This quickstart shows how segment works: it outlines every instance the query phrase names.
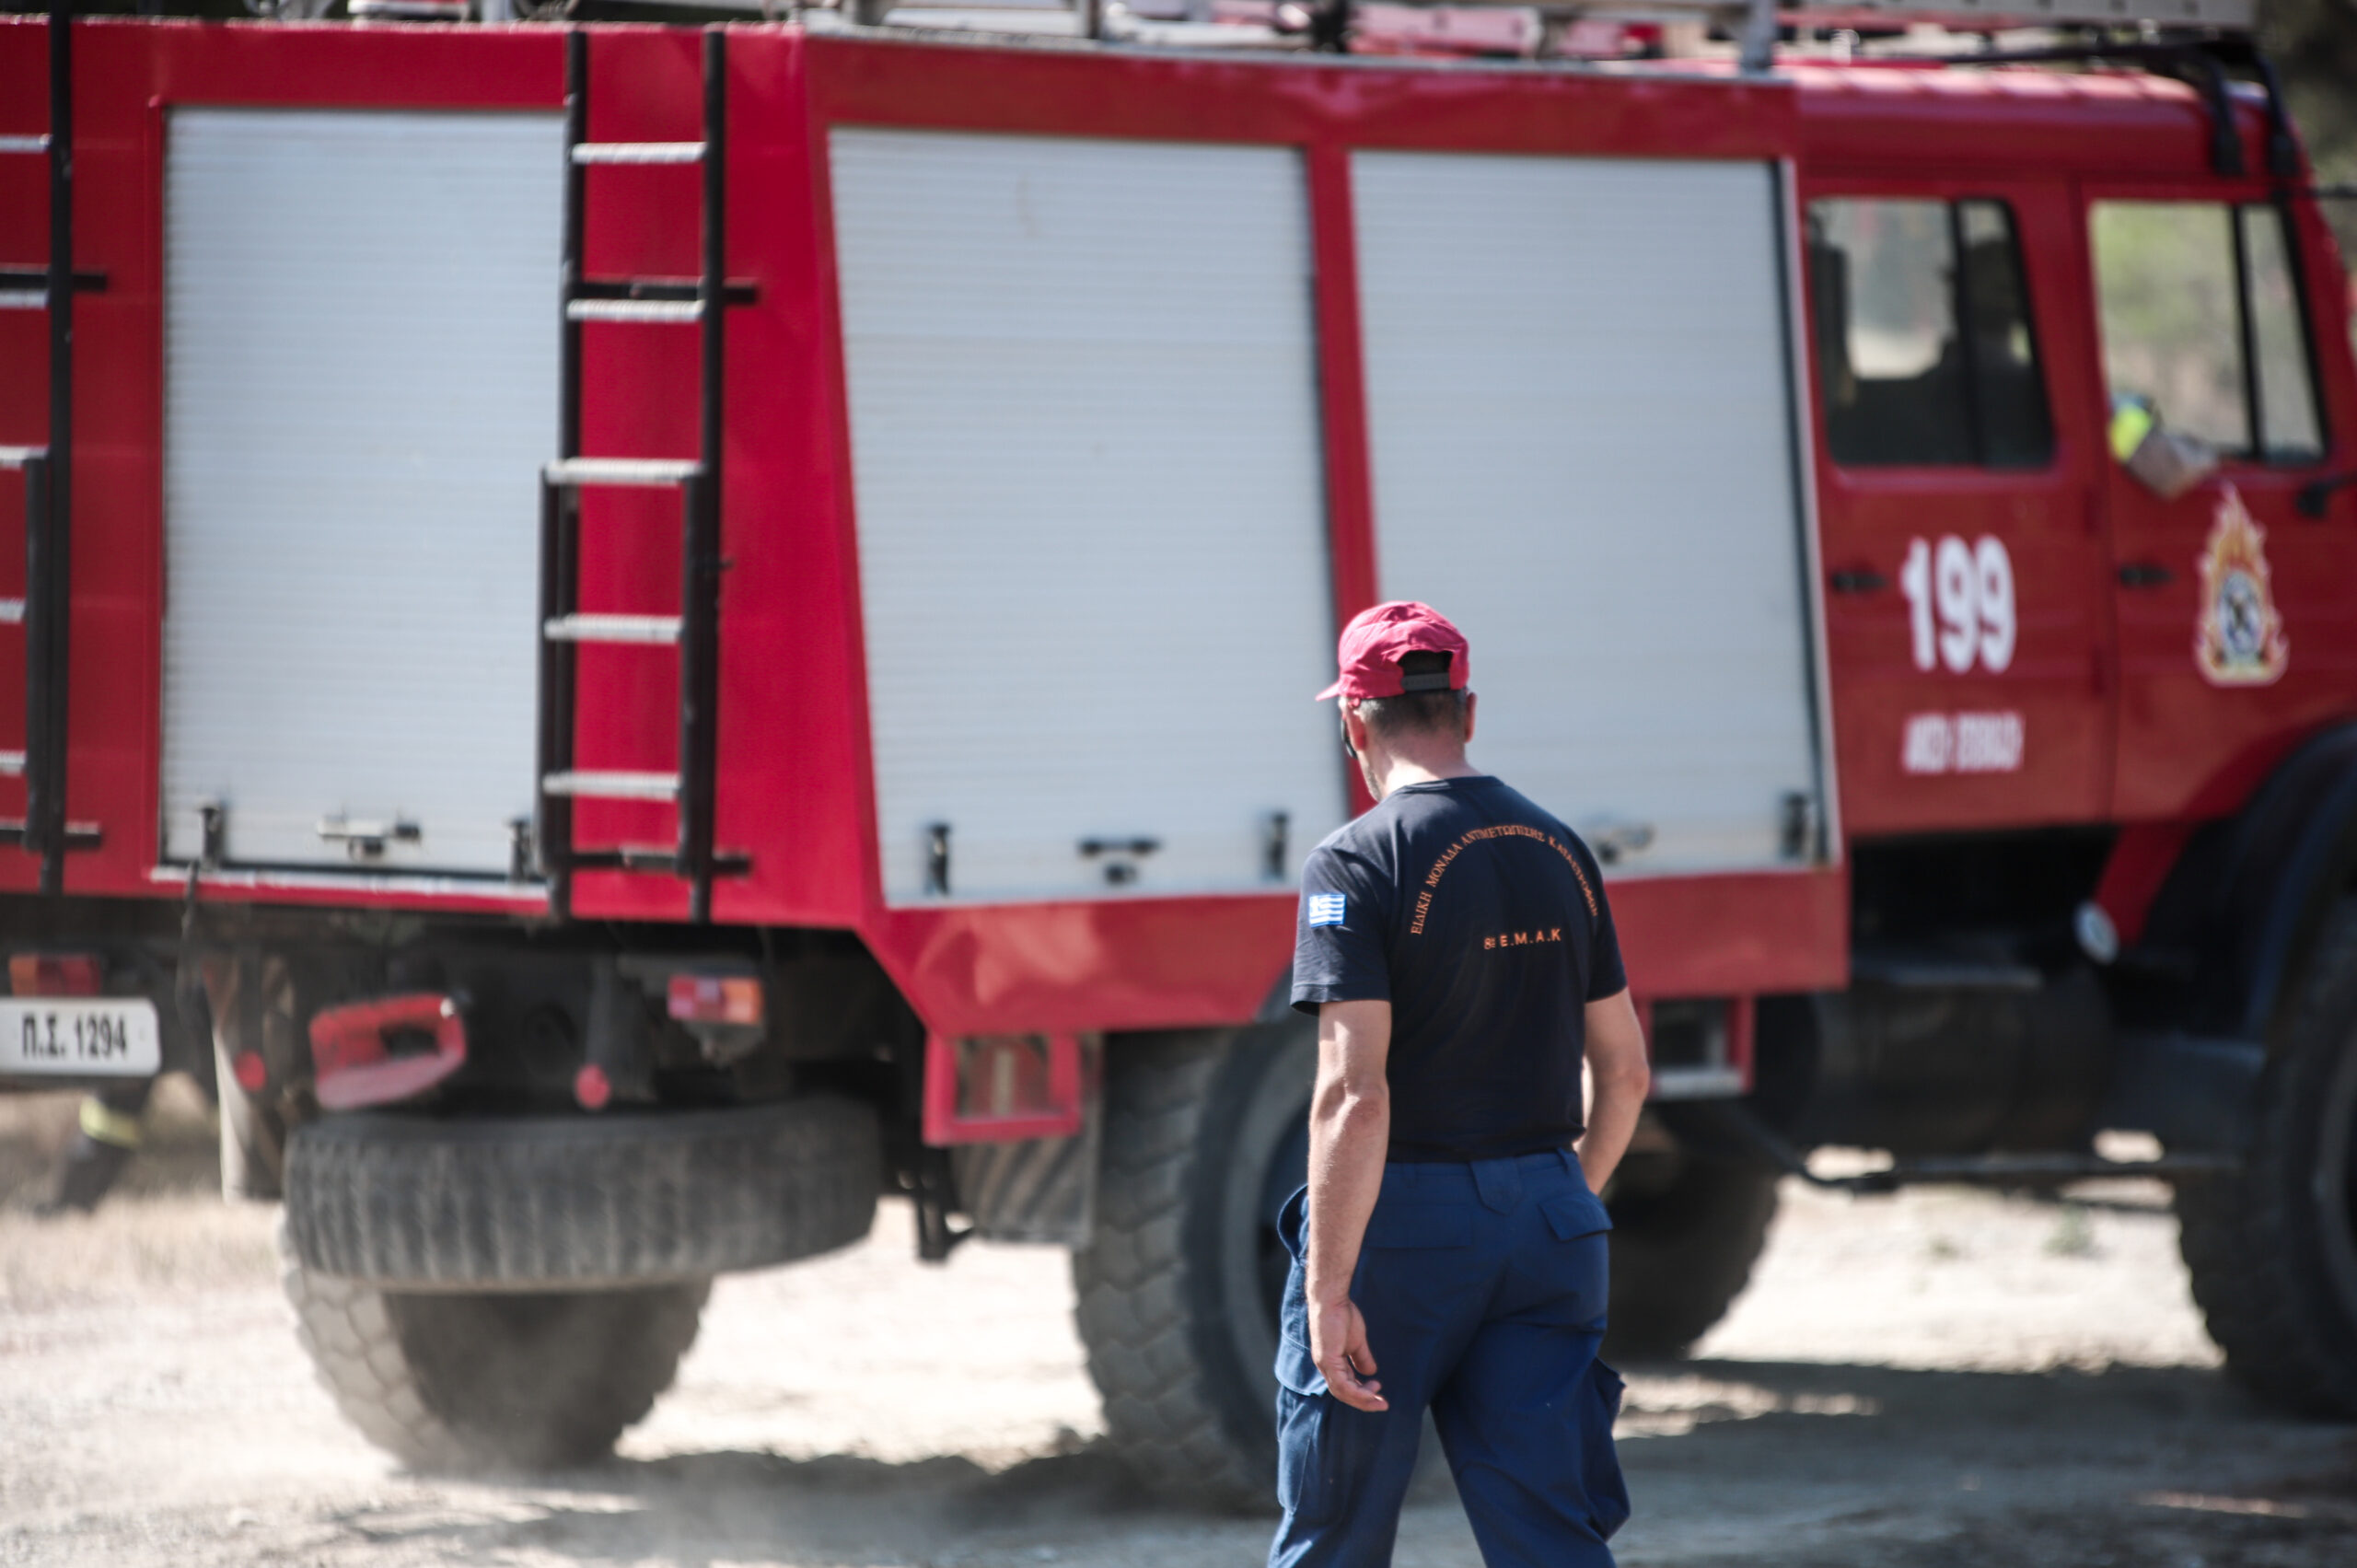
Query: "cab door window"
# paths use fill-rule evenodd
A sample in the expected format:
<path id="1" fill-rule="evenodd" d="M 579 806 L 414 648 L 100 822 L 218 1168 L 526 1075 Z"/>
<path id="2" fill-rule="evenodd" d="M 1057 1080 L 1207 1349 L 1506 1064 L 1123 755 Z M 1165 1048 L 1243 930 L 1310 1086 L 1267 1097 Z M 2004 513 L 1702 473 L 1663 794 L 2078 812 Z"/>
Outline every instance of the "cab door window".
<path id="1" fill-rule="evenodd" d="M 1806 222 L 1820 394 L 1828 444 L 1835 461 L 1846 467 L 1944 465 L 2009 469 L 2043 468 L 2053 456 L 2052 430 L 2029 302 L 2010 210 L 1995 200 L 1834 198 L 1810 203 Z"/>
<path id="2" fill-rule="evenodd" d="M 2300 296 L 2281 213 L 2270 204 L 2121 200 L 2095 202 L 2090 217 L 2107 384 L 2114 400 L 2147 401 L 2167 429 L 2197 438 L 2224 454 L 2284 461 L 2314 460 L 2323 447 Z"/>

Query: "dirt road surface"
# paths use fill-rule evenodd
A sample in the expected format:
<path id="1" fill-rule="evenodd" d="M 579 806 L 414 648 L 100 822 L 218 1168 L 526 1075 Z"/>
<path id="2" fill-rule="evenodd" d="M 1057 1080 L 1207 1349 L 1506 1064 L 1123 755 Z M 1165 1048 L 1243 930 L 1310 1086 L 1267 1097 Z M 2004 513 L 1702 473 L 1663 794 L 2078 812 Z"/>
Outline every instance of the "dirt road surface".
<path id="1" fill-rule="evenodd" d="M 122 1197 L 95 1217 L 41 1221 L 29 1212 L 74 1109 L 68 1098 L 0 1101 L 0 1564 L 602 1565 L 1206 1568 L 1260 1561 L 1268 1521 L 1190 1515 L 1137 1496 L 1094 1441 L 1102 1424 L 1072 1328 L 1065 1259 L 1047 1249 L 966 1248 L 944 1269 L 913 1263 L 906 1210 L 888 1204 L 869 1242 L 822 1262 L 721 1282 L 679 1383 L 610 1462 L 555 1479 L 403 1474 L 350 1432 L 310 1380 L 277 1290 L 269 1210 L 226 1207 L 209 1194 L 211 1145 L 194 1097 L 179 1092 L 158 1109 L 157 1142 Z M 2125 1185 L 2065 1204 L 1940 1191 L 1862 1202 L 1793 1190 L 1753 1288 L 1689 1363 L 1632 1369 L 1622 1445 L 1638 1516 L 1616 1544 L 1628 1568 L 2347 1568 L 2357 1563 L 2357 1434 L 2261 1411 L 2223 1378 L 2190 1304 L 2161 1191 Z M 1398 1560 L 1406 1568 L 1470 1568 L 1479 1554 L 1446 1488 L 1408 1509 Z"/>

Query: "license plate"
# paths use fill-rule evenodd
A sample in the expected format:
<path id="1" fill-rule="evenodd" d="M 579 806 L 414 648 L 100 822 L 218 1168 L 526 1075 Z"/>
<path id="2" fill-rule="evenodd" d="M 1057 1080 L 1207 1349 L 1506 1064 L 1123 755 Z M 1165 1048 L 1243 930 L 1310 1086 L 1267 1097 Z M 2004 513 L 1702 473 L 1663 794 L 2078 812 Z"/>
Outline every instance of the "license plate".
<path id="1" fill-rule="evenodd" d="M 0 999 L 0 1075 L 113 1076 L 151 1077 L 160 1070 L 160 1041 L 157 1014 L 154 1003 L 142 998 Z"/>

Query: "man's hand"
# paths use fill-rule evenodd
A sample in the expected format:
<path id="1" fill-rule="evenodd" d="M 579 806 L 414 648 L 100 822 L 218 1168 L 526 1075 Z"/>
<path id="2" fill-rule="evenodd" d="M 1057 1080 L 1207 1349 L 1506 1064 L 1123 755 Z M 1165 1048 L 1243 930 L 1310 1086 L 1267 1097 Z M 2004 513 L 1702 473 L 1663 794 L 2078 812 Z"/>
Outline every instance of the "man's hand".
<path id="1" fill-rule="evenodd" d="M 1329 1304 L 1309 1303 L 1308 1324 L 1313 1358 L 1334 1397 L 1355 1409 L 1377 1412 L 1387 1409 L 1387 1402 L 1380 1397 L 1380 1385 L 1372 1376 L 1378 1369 L 1368 1342 L 1364 1318 L 1354 1303 L 1345 1297 Z"/>

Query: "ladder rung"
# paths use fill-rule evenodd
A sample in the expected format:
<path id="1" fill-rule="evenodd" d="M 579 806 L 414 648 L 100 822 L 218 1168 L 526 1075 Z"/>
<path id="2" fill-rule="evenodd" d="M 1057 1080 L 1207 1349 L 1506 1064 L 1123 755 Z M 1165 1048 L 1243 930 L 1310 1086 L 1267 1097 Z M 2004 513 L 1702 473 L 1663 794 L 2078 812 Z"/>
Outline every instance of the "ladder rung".
<path id="1" fill-rule="evenodd" d="M 679 616 L 580 613 L 550 619 L 544 625 L 544 634 L 550 641 L 596 644 L 665 645 L 678 643 L 683 620 Z"/>
<path id="2" fill-rule="evenodd" d="M 572 147 L 572 162 L 581 165 L 629 165 L 691 164 L 702 161 L 707 145 L 701 141 L 688 142 L 608 143 L 580 143 Z"/>
<path id="3" fill-rule="evenodd" d="M 693 301 L 699 298 L 702 281 L 694 277 L 606 277 L 585 278 L 575 287 L 572 298 Z M 751 305 L 759 300 L 758 287 L 749 280 L 739 279 L 724 283 L 722 292 L 723 303 L 729 306 Z"/>
<path id="4" fill-rule="evenodd" d="M 14 777 L 22 775 L 26 772 L 27 754 L 21 750 L 0 751 L 0 776 Z"/>
<path id="5" fill-rule="evenodd" d="M 672 874 L 678 870 L 679 862 L 676 851 L 667 847 L 643 846 L 621 846 L 616 849 L 575 851 L 567 858 L 568 868 L 575 870 L 619 870 L 642 873 Z"/>
<path id="6" fill-rule="evenodd" d="M 566 314 L 570 320 L 644 323 L 689 323 L 701 319 L 704 308 L 701 300 L 677 301 L 634 299 L 576 299 L 567 302 Z"/>
<path id="7" fill-rule="evenodd" d="M 49 305 L 49 292 L 45 284 L 37 287 L 26 288 L 7 286 L 0 286 L 0 309 L 47 309 Z"/>
<path id="8" fill-rule="evenodd" d="M 28 462 L 44 459 L 47 455 L 46 446 L 29 447 L 0 447 L 0 470 L 22 469 Z"/>
<path id="9" fill-rule="evenodd" d="M 0 624 L 19 624 L 24 621 L 26 610 L 26 602 L 22 598 L 0 598 Z"/>
<path id="10" fill-rule="evenodd" d="M 574 458 L 550 462 L 543 470 L 545 479 L 552 484 L 574 486 L 592 485 L 661 486 L 683 483 L 701 474 L 701 463 L 691 459 L 598 458 Z"/>
<path id="11" fill-rule="evenodd" d="M 545 776 L 541 787 L 546 794 L 576 798 L 658 801 L 667 802 L 676 799 L 679 792 L 679 775 L 673 772 L 568 771 Z"/>
<path id="12" fill-rule="evenodd" d="M 47 134 L 11 134 L 0 136 L 0 154 L 44 154 L 49 150 L 51 140 Z"/>

